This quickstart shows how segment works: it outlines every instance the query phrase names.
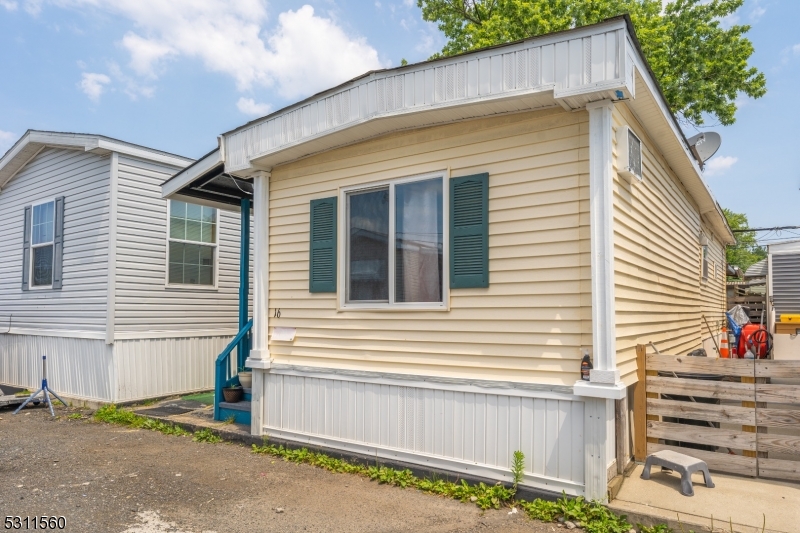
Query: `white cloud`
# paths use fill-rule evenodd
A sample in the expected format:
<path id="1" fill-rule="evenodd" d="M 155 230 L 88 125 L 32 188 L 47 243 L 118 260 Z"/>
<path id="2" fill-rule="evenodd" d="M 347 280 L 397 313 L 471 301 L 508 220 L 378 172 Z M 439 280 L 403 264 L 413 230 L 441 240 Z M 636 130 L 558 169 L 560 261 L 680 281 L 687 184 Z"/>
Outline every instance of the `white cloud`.
<path id="1" fill-rule="evenodd" d="M 42 0 L 26 0 L 24 3 L 24 8 L 26 12 L 33 16 L 38 16 L 42 9 Z"/>
<path id="2" fill-rule="evenodd" d="M 263 116 L 269 113 L 272 107 L 270 104 L 264 103 L 258 103 L 252 98 L 248 98 L 240 97 L 236 104 L 239 111 L 247 115 L 258 116 Z"/>
<path id="3" fill-rule="evenodd" d="M 767 9 L 762 4 L 761 0 L 754 0 L 754 2 L 751 11 L 750 9 L 749 17 L 752 22 L 756 22 L 766 13 Z"/>
<path id="4" fill-rule="evenodd" d="M 270 49 L 266 75 L 277 79 L 279 93 L 283 96 L 289 98 L 313 93 L 335 85 L 370 70 L 383 67 L 376 50 L 369 45 L 364 38 L 352 39 L 331 20 L 315 16 L 313 7 L 306 5 L 296 11 L 290 11 L 280 14 L 278 31 L 268 39 Z"/>
<path id="5" fill-rule="evenodd" d="M 719 156 L 709 160 L 705 166 L 704 176 L 709 176 L 722 175 L 737 163 L 738 158 L 733 156 Z"/>
<path id="6" fill-rule="evenodd" d="M 10 132 L 0 130 L 0 155 L 4 154 L 13 144 L 16 138 L 16 135 Z"/>
<path id="7" fill-rule="evenodd" d="M 155 87 L 139 83 L 133 78 L 125 74 L 122 70 L 116 63 L 113 62 L 109 64 L 109 72 L 112 78 L 123 86 L 123 90 L 130 99 L 135 101 L 141 96 L 149 98 L 155 95 Z"/>
<path id="8" fill-rule="evenodd" d="M 383 67 L 376 50 L 362 38 L 350 36 L 332 19 L 316 15 L 313 7 L 308 5 L 279 14 L 275 27 L 265 28 L 269 19 L 265 0 L 240 0 L 233 2 L 222 0 L 128 0 L 47 0 L 59 6 L 77 9 L 95 9 L 131 20 L 135 28 L 121 37 L 121 46 L 130 53 L 130 68 L 139 75 L 154 79 L 165 67 L 166 62 L 181 57 L 197 59 L 210 71 L 231 76 L 240 91 L 247 91 L 256 86 L 275 88 L 282 97 L 291 98 L 308 95 L 356 76 L 366 71 Z"/>
<path id="9" fill-rule="evenodd" d="M 155 77 L 154 65 L 164 58 L 171 55 L 175 55 L 176 51 L 169 46 L 159 42 L 144 38 L 132 32 L 128 32 L 122 39 L 122 44 L 129 52 L 131 57 L 130 64 L 131 68 L 140 75 Z"/>
<path id="10" fill-rule="evenodd" d="M 105 86 L 111 82 L 111 79 L 107 75 L 99 73 L 82 73 L 82 79 L 79 85 L 82 91 L 92 100 L 96 102 L 105 90 Z"/>
<path id="11" fill-rule="evenodd" d="M 415 1 L 413 0 L 403 0 L 403 4 L 407 7 L 412 7 L 415 5 Z"/>
<path id="12" fill-rule="evenodd" d="M 800 44 L 797 44 L 791 47 L 791 49 L 793 54 L 796 55 L 800 56 Z"/>
<path id="13" fill-rule="evenodd" d="M 8 11 L 16 11 L 18 8 L 18 4 L 16 1 L 10 0 L 0 0 L 0 5 Z"/>

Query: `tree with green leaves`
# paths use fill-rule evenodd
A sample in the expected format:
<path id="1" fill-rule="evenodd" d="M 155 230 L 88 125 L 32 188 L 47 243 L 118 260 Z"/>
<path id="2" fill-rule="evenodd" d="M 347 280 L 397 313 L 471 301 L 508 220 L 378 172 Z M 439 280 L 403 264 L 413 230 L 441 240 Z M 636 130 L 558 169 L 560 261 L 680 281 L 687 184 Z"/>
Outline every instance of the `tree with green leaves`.
<path id="1" fill-rule="evenodd" d="M 767 250 L 763 247 L 758 245 L 756 238 L 756 233 L 752 231 L 737 232 L 734 233 L 737 241 L 735 245 L 727 247 L 726 252 L 726 262 L 731 265 L 738 266 L 744 271 L 753 264 L 767 257 Z M 734 230 L 745 230 L 750 228 L 747 216 L 742 213 L 736 213 L 724 207 L 723 211 L 729 226 Z"/>
<path id="2" fill-rule="evenodd" d="M 733 14 L 745 0 L 674 0 L 662 7 L 662 0 L 418 0 L 424 20 L 436 23 L 448 40 L 442 51 L 433 57 L 447 56 L 489 46 L 599 22 L 625 13 L 629 14 L 646 58 L 656 77 L 672 110 L 683 123 L 697 126 L 704 124 L 704 114 L 714 117 L 723 125 L 734 124 L 737 107 L 735 102 L 739 92 L 756 99 L 767 93 L 765 75 L 747 63 L 754 50 L 752 43 L 744 35 L 751 28 L 746 25 L 733 25 L 726 29 L 721 24 L 721 19 Z"/>

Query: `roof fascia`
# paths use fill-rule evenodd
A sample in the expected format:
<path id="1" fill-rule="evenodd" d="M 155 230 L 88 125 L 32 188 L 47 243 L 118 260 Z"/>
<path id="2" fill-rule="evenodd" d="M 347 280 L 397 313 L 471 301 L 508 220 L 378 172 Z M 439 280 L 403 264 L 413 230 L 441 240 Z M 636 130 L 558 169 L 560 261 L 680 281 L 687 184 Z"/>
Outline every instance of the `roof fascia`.
<path id="1" fill-rule="evenodd" d="M 162 198 L 170 198 L 183 188 L 191 183 L 198 177 L 223 162 L 221 150 L 218 148 L 196 161 L 191 165 L 183 169 L 172 176 L 162 184 Z"/>
<path id="2" fill-rule="evenodd" d="M 51 147 L 76 150 L 81 150 L 92 153 L 103 154 L 114 152 L 150 161 L 164 164 L 178 168 L 182 168 L 193 161 L 191 159 L 123 142 L 98 135 L 54 132 L 47 132 L 32 130 L 28 130 L 0 160 L 0 172 L 10 165 L 17 165 L 9 175 L 0 182 L 0 190 L 24 168 L 35 157 L 46 147 Z M 39 147 L 33 154 L 22 160 L 18 158 L 23 150 L 31 145 Z"/>
<path id="3" fill-rule="evenodd" d="M 377 78 L 381 78 L 405 71 L 410 71 L 422 68 L 429 64 L 452 61 L 466 56 L 483 54 L 491 50 L 502 48 L 512 48 L 518 45 L 535 41 L 540 45 L 553 44 L 563 38 L 564 34 L 568 34 L 575 39 L 592 35 L 600 28 L 605 26 L 622 28 L 627 27 L 630 33 L 630 25 L 626 25 L 624 21 L 628 15 L 615 17 L 593 24 L 579 27 L 486 47 L 453 55 L 392 68 L 369 71 L 329 89 L 320 92 L 259 118 L 255 119 L 222 134 L 223 138 L 249 127 L 280 115 L 287 114 L 311 102 L 337 93 L 347 88 L 351 88 L 359 84 L 367 83 Z"/>

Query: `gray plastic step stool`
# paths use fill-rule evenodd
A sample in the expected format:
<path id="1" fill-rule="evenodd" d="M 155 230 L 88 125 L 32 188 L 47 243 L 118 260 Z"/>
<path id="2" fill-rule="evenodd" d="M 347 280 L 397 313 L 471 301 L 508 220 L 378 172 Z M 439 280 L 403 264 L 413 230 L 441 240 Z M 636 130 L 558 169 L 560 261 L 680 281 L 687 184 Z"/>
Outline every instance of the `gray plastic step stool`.
<path id="1" fill-rule="evenodd" d="M 714 488 L 714 484 L 709 473 L 707 465 L 704 461 L 676 452 L 669 450 L 663 450 L 647 456 L 645 466 L 640 478 L 647 480 L 650 479 L 651 466 L 655 465 L 660 466 L 664 469 L 669 469 L 677 472 L 681 474 L 681 493 L 686 496 L 693 496 L 694 492 L 691 478 L 694 472 L 702 472 L 703 474 L 705 483 L 708 488 Z"/>

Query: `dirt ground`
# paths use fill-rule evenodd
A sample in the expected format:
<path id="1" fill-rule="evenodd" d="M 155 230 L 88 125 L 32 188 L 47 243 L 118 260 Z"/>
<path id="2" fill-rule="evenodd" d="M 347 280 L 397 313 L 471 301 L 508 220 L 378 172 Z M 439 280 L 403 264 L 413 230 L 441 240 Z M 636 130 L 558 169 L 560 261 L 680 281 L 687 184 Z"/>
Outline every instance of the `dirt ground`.
<path id="1" fill-rule="evenodd" d="M 0 521 L 9 516 L 64 516 L 66 521 L 65 531 L 84 533 L 108 533 L 297 532 L 383 532 L 408 531 L 540 533 L 558 531 L 555 526 L 532 521 L 507 509 L 482 513 L 476 506 L 410 490 L 381 485 L 350 475 L 332 473 L 306 465 L 297 465 L 267 456 L 258 456 L 242 445 L 195 443 L 188 437 L 169 436 L 154 432 L 66 418 L 68 413 L 85 412 L 58 407 L 55 420 L 40 406 L 12 416 L 12 409 L 0 409 Z"/>

